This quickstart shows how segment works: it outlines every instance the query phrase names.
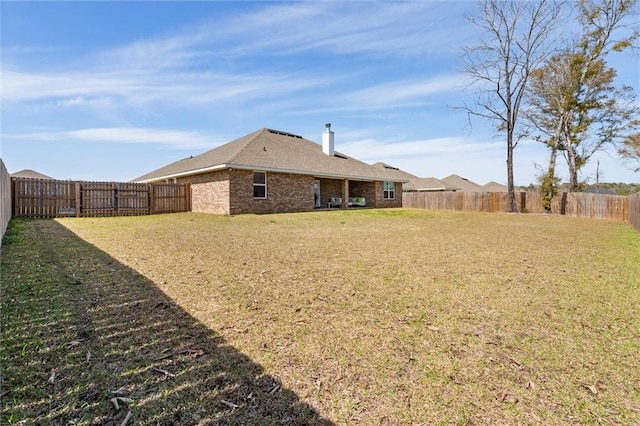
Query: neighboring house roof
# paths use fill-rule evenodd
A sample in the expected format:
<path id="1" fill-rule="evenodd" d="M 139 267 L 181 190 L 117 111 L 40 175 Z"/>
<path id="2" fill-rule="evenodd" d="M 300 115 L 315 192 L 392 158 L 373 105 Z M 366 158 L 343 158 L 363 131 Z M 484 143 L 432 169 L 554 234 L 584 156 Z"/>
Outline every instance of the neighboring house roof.
<path id="1" fill-rule="evenodd" d="M 378 162 L 371 165 L 374 167 L 385 172 L 385 174 L 391 178 L 394 178 L 409 181 L 413 179 L 417 179 L 418 177 L 414 175 L 382 162 Z"/>
<path id="2" fill-rule="evenodd" d="M 494 181 L 490 181 L 482 186 L 483 189 L 487 192 L 508 192 L 508 187 L 505 185 L 503 185 Z"/>
<path id="3" fill-rule="evenodd" d="M 403 191 L 442 191 L 455 190 L 456 188 L 451 187 L 439 180 L 433 177 L 421 178 L 382 162 L 372 164 L 372 166 L 385 171 L 391 178 L 408 181 L 403 184 Z"/>
<path id="4" fill-rule="evenodd" d="M 435 178 L 431 177 L 425 178 L 418 178 L 411 181 L 409 183 L 406 190 L 419 191 L 453 191 L 457 190 L 457 188 L 450 186 L 439 180 Z"/>
<path id="5" fill-rule="evenodd" d="M 264 128 L 201 154 L 175 162 L 135 179 L 136 182 L 146 182 L 228 169 L 244 169 L 310 175 L 321 177 L 368 180 L 392 180 L 386 174 L 370 165 L 335 151 L 335 156 L 325 155 L 321 145 L 296 135 L 271 129 Z M 403 183 L 404 179 L 392 179 Z"/>
<path id="6" fill-rule="evenodd" d="M 613 189 L 609 188 L 599 188 L 598 186 L 594 185 L 586 188 L 581 192 L 590 193 L 595 193 L 612 195 L 616 195 L 616 193 Z"/>
<path id="7" fill-rule="evenodd" d="M 454 174 L 451 175 L 439 180 L 450 186 L 455 187 L 462 191 L 476 192 L 480 192 L 484 191 L 483 187 L 478 184 L 471 181 L 467 179 Z"/>
<path id="8" fill-rule="evenodd" d="M 55 179 L 51 177 L 29 169 L 25 169 L 11 174 L 10 176 L 13 177 L 22 178 L 43 179 L 53 180 Z"/>

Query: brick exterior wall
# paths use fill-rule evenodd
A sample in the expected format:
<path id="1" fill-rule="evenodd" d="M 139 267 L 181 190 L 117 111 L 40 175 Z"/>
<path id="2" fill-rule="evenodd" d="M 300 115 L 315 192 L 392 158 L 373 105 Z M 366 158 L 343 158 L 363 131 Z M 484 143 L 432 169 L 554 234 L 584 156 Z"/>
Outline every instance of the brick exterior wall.
<path id="1" fill-rule="evenodd" d="M 214 172 L 184 177 L 178 179 L 178 183 L 191 183 L 191 204 L 193 212 L 220 214 L 226 215 L 231 214 L 230 204 L 229 171 L 225 170 Z"/>
<path id="2" fill-rule="evenodd" d="M 387 208 L 402 207 L 402 183 L 394 182 L 395 194 L 395 199 L 391 200 L 385 200 L 383 191 L 384 189 L 384 183 L 381 181 L 375 181 L 375 207 L 380 208 Z"/>
<path id="3" fill-rule="evenodd" d="M 321 207 L 326 207 L 330 197 L 342 197 L 346 204 L 346 197 L 342 196 L 343 179 L 317 179 L 312 176 L 267 172 L 267 199 L 253 199 L 253 170 L 223 170 L 208 173 L 178 178 L 178 183 L 191 183 L 191 203 L 193 212 L 231 215 L 253 213 L 276 213 L 314 211 L 314 181 L 320 180 Z M 383 182 L 379 181 L 373 182 L 349 181 L 349 193 L 351 197 L 365 197 L 367 207 L 376 208 L 402 207 L 402 183 L 395 183 L 395 200 L 383 200 Z"/>
<path id="4" fill-rule="evenodd" d="M 230 176 L 230 214 L 261 213 L 276 213 L 314 211 L 314 185 L 315 178 L 312 176 L 266 172 L 267 184 L 267 199 L 253 199 L 253 171 L 247 170 L 232 170 Z"/>

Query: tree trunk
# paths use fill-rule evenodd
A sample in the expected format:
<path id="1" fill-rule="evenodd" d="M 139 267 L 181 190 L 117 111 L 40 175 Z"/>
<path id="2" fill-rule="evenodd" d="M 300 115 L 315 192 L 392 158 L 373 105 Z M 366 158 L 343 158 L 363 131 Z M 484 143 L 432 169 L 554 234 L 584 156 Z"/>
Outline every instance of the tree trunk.
<path id="1" fill-rule="evenodd" d="M 554 137 L 548 145 L 550 149 L 550 154 L 547 172 L 541 178 L 541 185 L 542 203 L 546 213 L 551 213 L 551 205 L 553 198 L 557 193 L 555 170 L 557 162 L 557 156 L 562 129 L 563 129 L 564 117 L 561 117 L 555 131 Z"/>
<path id="2" fill-rule="evenodd" d="M 518 212 L 515 195 L 514 179 L 513 170 L 513 131 L 510 127 L 507 131 L 507 178 L 508 198 L 509 212 L 514 213 Z"/>
<path id="3" fill-rule="evenodd" d="M 555 186 L 555 168 L 557 160 L 557 139 L 551 147 L 548 168 L 546 174 L 542 176 L 541 182 L 542 202 L 546 213 L 551 213 L 551 203 L 556 193 Z"/>
<path id="4" fill-rule="evenodd" d="M 573 141 L 569 132 L 565 132 L 564 138 L 566 142 L 567 160 L 569 171 L 570 186 L 569 189 L 570 192 L 577 192 L 579 187 L 578 178 L 577 162 L 576 161 L 575 147 L 573 145 Z"/>

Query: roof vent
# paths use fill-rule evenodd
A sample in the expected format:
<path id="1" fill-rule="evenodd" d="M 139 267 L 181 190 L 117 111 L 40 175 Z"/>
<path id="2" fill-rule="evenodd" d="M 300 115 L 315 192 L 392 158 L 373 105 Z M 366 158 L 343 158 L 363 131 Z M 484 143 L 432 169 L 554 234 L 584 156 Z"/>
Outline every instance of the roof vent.
<path id="1" fill-rule="evenodd" d="M 325 124 L 326 130 L 322 135 L 322 147 L 323 151 L 326 155 L 333 156 L 335 155 L 334 148 L 334 133 L 331 129 L 331 123 Z"/>
<path id="2" fill-rule="evenodd" d="M 285 132 L 272 129 L 267 129 L 270 133 L 275 134 L 286 136 L 294 138 L 302 139 L 302 136 L 297 135 L 290 133 Z"/>

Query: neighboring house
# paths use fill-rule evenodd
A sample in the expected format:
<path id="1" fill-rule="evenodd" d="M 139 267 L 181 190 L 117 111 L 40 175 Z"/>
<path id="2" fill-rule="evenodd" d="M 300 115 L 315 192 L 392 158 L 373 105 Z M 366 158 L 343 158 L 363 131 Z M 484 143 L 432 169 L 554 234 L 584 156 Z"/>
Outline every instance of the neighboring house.
<path id="1" fill-rule="evenodd" d="M 21 178 L 44 179 L 50 180 L 54 180 L 54 178 L 48 176 L 32 170 L 28 169 L 25 169 L 11 174 L 10 176 L 12 177 Z"/>
<path id="2" fill-rule="evenodd" d="M 379 162 L 372 165 L 372 166 L 386 171 L 387 175 L 391 178 L 406 180 L 403 184 L 403 191 L 410 192 L 443 191 L 454 191 L 458 189 L 447 185 L 445 183 L 433 177 L 421 178 L 404 171 L 397 168 L 381 162 Z"/>
<path id="3" fill-rule="evenodd" d="M 334 133 L 327 123 L 327 130 L 323 133 L 321 145 L 296 135 L 271 129 L 264 128 L 199 155 L 178 161 L 135 179 L 134 182 L 173 182 L 190 184 L 192 211 L 219 214 L 269 213 L 311 211 L 318 208 L 363 206 L 381 208 L 402 206 L 402 184 L 405 179 L 394 179 L 375 167 L 334 151 Z"/>
<path id="4" fill-rule="evenodd" d="M 458 188 L 458 190 L 468 192 L 487 192 L 482 186 L 467 179 L 454 174 L 440 180 L 447 185 Z"/>
<path id="5" fill-rule="evenodd" d="M 485 192 L 508 192 L 508 187 L 505 185 L 503 185 L 494 181 L 491 181 L 482 186 L 482 187 Z"/>

